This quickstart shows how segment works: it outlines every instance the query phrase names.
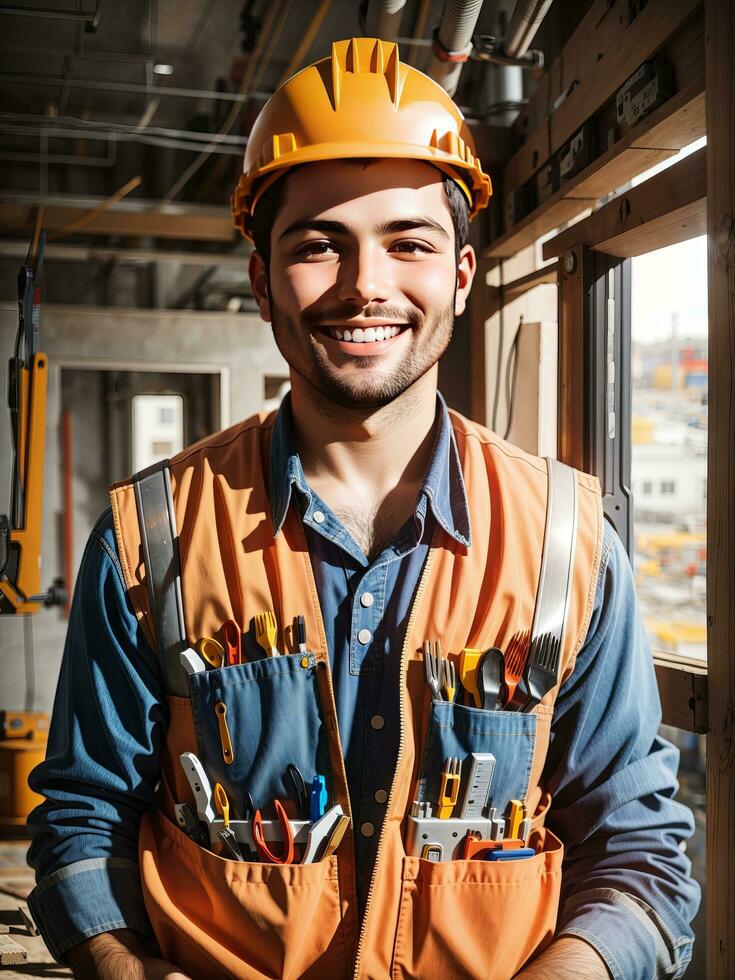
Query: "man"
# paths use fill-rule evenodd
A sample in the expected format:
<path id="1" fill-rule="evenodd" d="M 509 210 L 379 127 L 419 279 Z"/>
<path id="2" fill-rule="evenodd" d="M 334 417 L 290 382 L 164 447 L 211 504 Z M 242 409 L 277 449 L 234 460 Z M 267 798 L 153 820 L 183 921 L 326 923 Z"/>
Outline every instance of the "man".
<path id="1" fill-rule="evenodd" d="M 33 787 L 48 798 L 30 817 L 38 884 L 29 901 L 50 948 L 82 977 L 415 977 L 640 978 L 681 976 L 690 957 L 698 890 L 679 844 L 693 833 L 691 813 L 675 802 L 677 751 L 657 735 L 660 709 L 650 653 L 635 598 L 630 564 L 617 536 L 602 519 L 598 483 L 574 473 L 577 525 L 568 613 L 556 684 L 536 703 L 507 702 L 479 708 L 454 693 L 428 691 L 422 644 L 437 639 L 456 666 L 461 649 L 511 648 L 530 629 L 540 570 L 547 500 L 547 465 L 447 409 L 437 390 L 437 365 L 471 289 L 476 257 L 466 241 L 468 217 L 485 205 L 490 190 L 459 114 L 440 87 L 399 62 L 395 45 L 359 38 L 334 45 L 332 56 L 291 78 L 265 107 L 251 135 L 234 214 L 256 246 L 249 265 L 254 295 L 290 368 L 291 391 L 277 414 L 248 420 L 187 450 L 170 463 L 187 645 L 222 632 L 230 618 L 243 630 L 243 661 L 185 676 L 162 636 L 151 550 L 141 481 L 112 487 L 112 507 L 93 532 L 79 575 L 46 761 L 33 775 Z M 175 828 L 174 804 L 194 800 L 178 760 L 184 749 L 199 754 L 209 780 L 223 783 L 235 821 L 283 800 L 294 817 L 288 773 L 296 759 L 308 778 L 326 772 L 327 794 L 352 820 L 334 855 L 312 862 L 229 859 L 218 843 L 203 847 Z M 422 860 L 407 840 L 415 799 L 433 801 L 446 756 L 493 753 L 492 803 L 521 798 L 534 822 L 526 837 L 535 855 L 517 861 Z M 276 610 L 279 656 L 263 656 L 249 622 L 266 608 Z M 303 614 L 309 653 L 304 654 L 292 622 Z"/>

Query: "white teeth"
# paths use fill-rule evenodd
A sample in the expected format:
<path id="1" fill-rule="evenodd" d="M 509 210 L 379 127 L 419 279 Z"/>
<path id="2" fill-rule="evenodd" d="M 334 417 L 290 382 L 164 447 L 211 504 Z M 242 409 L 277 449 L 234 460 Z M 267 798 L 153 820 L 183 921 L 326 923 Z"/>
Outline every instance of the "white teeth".
<path id="1" fill-rule="evenodd" d="M 353 330 L 341 330 L 333 327 L 329 328 L 330 335 L 335 339 L 356 343 L 371 343 L 391 339 L 396 336 L 401 332 L 401 327 L 394 325 L 372 327 L 362 328 L 358 327 Z"/>

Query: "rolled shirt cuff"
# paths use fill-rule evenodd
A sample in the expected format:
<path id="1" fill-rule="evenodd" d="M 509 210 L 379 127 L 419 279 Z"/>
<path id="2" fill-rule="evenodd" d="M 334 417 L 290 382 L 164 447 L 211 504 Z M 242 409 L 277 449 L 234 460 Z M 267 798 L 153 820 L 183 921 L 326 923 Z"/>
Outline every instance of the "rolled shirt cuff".
<path id="1" fill-rule="evenodd" d="M 613 980 L 675 980 L 683 976 L 692 956 L 693 938 L 688 926 L 682 921 L 680 925 L 684 935 L 676 936 L 665 926 L 660 917 L 647 903 L 632 894 L 608 888 L 587 890 L 570 898 L 565 904 L 555 938 L 567 935 L 579 937 L 591 944 L 604 960 Z"/>
<path id="2" fill-rule="evenodd" d="M 123 858 L 93 858 L 72 863 L 43 878 L 28 897 L 28 905 L 38 928 L 53 956 L 63 962 L 66 954 L 71 947 L 95 935 L 117 929 L 131 929 L 151 937 L 152 931 L 145 909 L 138 865 L 135 861 Z"/>

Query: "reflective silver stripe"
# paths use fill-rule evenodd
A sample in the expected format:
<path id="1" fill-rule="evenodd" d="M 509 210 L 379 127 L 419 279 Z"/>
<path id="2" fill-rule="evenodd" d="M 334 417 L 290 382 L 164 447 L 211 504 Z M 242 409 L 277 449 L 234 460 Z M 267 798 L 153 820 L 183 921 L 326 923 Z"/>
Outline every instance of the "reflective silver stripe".
<path id="1" fill-rule="evenodd" d="M 548 470 L 548 488 L 546 520 L 540 574 L 532 627 L 532 641 L 545 634 L 558 637 L 562 647 L 569 607 L 577 533 L 577 482 L 575 469 L 552 458 L 547 458 Z"/>
<path id="2" fill-rule="evenodd" d="M 179 654 L 186 646 L 177 533 L 171 487 L 169 464 L 167 460 L 156 464 L 134 475 L 133 480 L 149 597 L 156 630 L 159 661 L 166 694 L 188 697 L 189 693 L 187 676 L 179 661 Z"/>

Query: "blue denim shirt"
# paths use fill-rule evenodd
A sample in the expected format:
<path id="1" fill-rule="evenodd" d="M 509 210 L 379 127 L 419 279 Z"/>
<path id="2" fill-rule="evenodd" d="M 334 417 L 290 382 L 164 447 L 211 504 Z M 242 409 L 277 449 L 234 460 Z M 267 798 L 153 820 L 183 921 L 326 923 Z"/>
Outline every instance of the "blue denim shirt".
<path id="1" fill-rule="evenodd" d="M 547 823 L 566 844 L 562 904 L 557 935 L 577 935 L 594 945 L 615 978 L 681 977 L 690 958 L 693 939 L 689 924 L 699 905 L 699 886 L 689 877 L 690 863 L 678 844 L 693 834 L 692 813 L 674 800 L 679 752 L 656 733 L 662 717 L 650 650 L 636 601 L 631 567 L 619 537 L 606 525 L 602 562 L 589 632 L 573 673 L 558 693 L 544 778 L 554 798 Z M 152 806 L 166 721 L 156 657 L 144 640 L 126 596 L 109 511 L 92 532 L 79 573 L 53 715 L 46 761 L 34 770 L 30 785 L 47 799 L 28 819 L 34 839 L 28 856 L 39 881 L 28 902 L 50 949 L 59 958 L 83 938 L 125 926 L 149 934 L 137 865 L 137 840 L 140 815 Z M 356 834 L 359 899 L 364 902 L 398 748 L 398 661 L 410 608 L 436 522 L 451 536 L 471 547 L 469 513 L 454 436 L 443 399 L 438 397 L 434 451 L 411 517 L 381 554 L 369 561 L 342 523 L 306 482 L 294 440 L 289 399 L 285 400 L 273 430 L 269 490 L 275 535 L 279 533 L 289 505 L 297 507 L 303 521 L 325 625 Z"/>

